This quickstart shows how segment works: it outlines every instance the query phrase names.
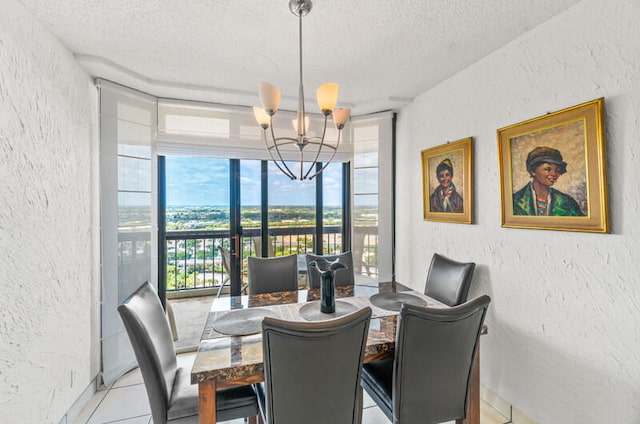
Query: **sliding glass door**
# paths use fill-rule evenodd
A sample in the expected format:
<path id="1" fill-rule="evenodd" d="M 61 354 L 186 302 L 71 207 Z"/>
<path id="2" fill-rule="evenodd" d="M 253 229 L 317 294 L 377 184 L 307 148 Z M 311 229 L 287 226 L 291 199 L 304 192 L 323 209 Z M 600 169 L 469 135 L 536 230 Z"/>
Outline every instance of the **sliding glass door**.
<path id="1" fill-rule="evenodd" d="M 159 187 L 166 196 L 166 221 L 164 237 L 161 230 L 161 246 L 165 246 L 166 257 L 160 266 L 161 282 L 165 281 L 168 297 L 175 297 L 191 290 L 194 295 L 214 293 L 240 293 L 247 283 L 247 256 L 264 257 L 311 253 L 333 254 L 349 249 L 349 237 L 345 235 L 345 187 L 349 187 L 348 180 L 348 164 L 332 163 L 312 181 L 292 181 L 281 173 L 273 163 L 262 160 L 246 160 L 215 158 L 168 156 L 159 161 L 160 174 L 165 170 L 164 186 Z"/>
<path id="2" fill-rule="evenodd" d="M 317 235 L 316 226 L 316 212 L 317 208 L 315 192 L 316 180 L 293 181 L 279 171 L 273 163 L 268 162 L 268 234 L 276 256 L 292 254 L 299 254 L 310 253 L 314 251 L 314 241 Z M 298 164 L 292 163 L 288 166 L 293 169 Z"/>
<path id="3" fill-rule="evenodd" d="M 228 280 L 229 273 L 223 262 L 223 256 L 229 248 L 230 210 L 230 163 L 228 159 L 201 157 L 190 157 L 170 156 L 164 158 L 165 178 L 164 192 L 165 196 L 165 268 L 158 271 L 165 272 L 166 290 L 170 292 L 211 289 Z"/>

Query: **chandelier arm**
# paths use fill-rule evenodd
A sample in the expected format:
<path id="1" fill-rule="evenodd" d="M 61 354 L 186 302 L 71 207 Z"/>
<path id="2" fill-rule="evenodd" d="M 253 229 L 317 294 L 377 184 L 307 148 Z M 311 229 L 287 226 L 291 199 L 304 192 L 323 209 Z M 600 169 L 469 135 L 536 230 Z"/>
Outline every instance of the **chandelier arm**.
<path id="1" fill-rule="evenodd" d="M 291 140 L 290 138 L 276 138 L 272 123 L 272 115 L 270 118 L 270 125 L 273 144 L 278 155 L 278 157 L 282 165 L 286 170 L 287 176 L 293 180 L 297 178 L 285 162 L 280 152 L 279 147 L 277 141 L 282 139 L 286 139 Z M 273 162 L 278 165 L 276 161 Z M 281 170 L 283 169 L 279 166 L 278 166 Z"/>
<path id="2" fill-rule="evenodd" d="M 324 164 L 322 168 L 310 177 L 309 176 L 309 180 L 311 180 L 317 176 L 319 174 L 324 171 L 324 170 L 331 162 L 335 156 L 337 152 L 340 142 L 342 130 L 339 130 L 338 133 L 337 143 L 336 144 L 335 149 L 332 155 L 328 161 Z"/>
<path id="3" fill-rule="evenodd" d="M 296 144 L 298 143 L 298 140 L 294 138 L 288 137 L 278 137 L 280 138 L 276 138 L 275 141 L 285 140 L 289 140 L 290 141 L 286 142 L 279 143 L 279 146 L 283 146 L 287 145 Z M 270 146 L 271 149 L 275 148 L 273 147 L 275 146 Z"/>
<path id="4" fill-rule="evenodd" d="M 263 134 L 266 148 L 272 161 L 278 168 L 284 174 L 292 180 L 296 179 L 295 175 L 291 172 L 285 163 L 286 170 L 282 168 L 273 155 L 272 151 L 271 151 L 273 147 L 270 147 L 267 140 L 267 131 L 268 130 L 264 129 Z M 274 146 L 280 157 L 282 159 L 280 155 L 274 137 Z M 281 162 L 284 164 L 284 161 Z M 273 135 L 273 130 L 272 133 Z"/>
<path id="5" fill-rule="evenodd" d="M 306 179 L 313 169 L 313 164 L 317 163 L 317 161 L 324 145 L 324 139 L 325 139 L 327 123 L 328 115 L 324 115 L 324 125 L 322 134 L 317 152 L 312 164 L 309 168 L 306 174 L 304 175 L 304 179 Z M 331 161 L 330 159 L 329 162 Z"/>
<path id="6" fill-rule="evenodd" d="M 282 168 L 278 162 L 274 157 L 271 151 L 272 147 L 268 146 L 266 138 L 266 131 L 265 129 L 264 135 L 265 143 L 267 148 L 267 152 L 268 152 L 272 162 L 276 165 L 281 172 L 291 179 L 296 179 L 295 176 L 283 168 Z"/>
<path id="7" fill-rule="evenodd" d="M 336 150 L 336 147 L 326 143 L 322 145 L 325 147 L 323 148 L 328 148 L 334 150 Z M 319 142 L 311 141 L 307 141 L 307 145 L 321 145 L 321 143 Z M 318 138 L 319 140 L 319 137 L 315 137 Z"/>

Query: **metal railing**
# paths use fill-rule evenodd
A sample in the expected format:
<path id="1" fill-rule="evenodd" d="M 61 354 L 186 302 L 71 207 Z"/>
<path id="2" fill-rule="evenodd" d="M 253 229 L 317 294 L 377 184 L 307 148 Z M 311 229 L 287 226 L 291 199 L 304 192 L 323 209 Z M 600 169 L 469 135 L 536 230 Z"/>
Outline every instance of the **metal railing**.
<path id="1" fill-rule="evenodd" d="M 229 230 L 200 230 L 198 231 L 166 231 L 166 288 L 167 292 L 193 289 L 210 288 L 217 286 L 223 281 L 225 274 L 217 247 L 219 245 L 229 248 Z"/>
<path id="2" fill-rule="evenodd" d="M 228 249 L 230 244 L 230 230 L 192 230 L 190 231 L 166 231 L 166 255 L 167 259 L 166 268 L 167 292 L 171 292 L 218 287 L 227 277 L 226 271 L 223 267 L 221 255 L 217 246 L 222 246 Z M 303 254 L 312 252 L 315 241 L 315 227 L 273 227 L 268 230 L 273 255 L 278 256 L 292 254 Z M 340 226 L 324 226 L 323 231 L 323 253 L 328 254 L 335 254 L 340 252 L 342 248 L 342 231 Z M 243 264 L 243 273 L 246 272 L 246 258 L 250 256 L 256 256 L 256 250 L 261 231 L 257 228 L 244 228 L 241 241 Z"/>

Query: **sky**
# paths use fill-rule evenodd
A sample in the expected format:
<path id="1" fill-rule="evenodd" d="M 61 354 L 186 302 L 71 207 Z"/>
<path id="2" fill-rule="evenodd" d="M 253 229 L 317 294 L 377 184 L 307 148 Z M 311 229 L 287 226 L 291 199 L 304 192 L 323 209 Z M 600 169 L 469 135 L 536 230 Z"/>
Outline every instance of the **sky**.
<path id="1" fill-rule="evenodd" d="M 166 156 L 166 163 L 167 206 L 229 206 L 229 159 L 202 157 L 188 157 Z M 274 164 L 269 161 L 269 204 L 274 205 L 311 206 L 315 205 L 315 181 L 305 181 L 291 180 L 282 174 Z M 241 160 L 241 203 L 245 206 L 260 206 L 260 160 Z M 342 170 L 341 163 L 331 163 L 323 172 L 324 202 L 326 206 L 340 206 L 342 193 Z"/>

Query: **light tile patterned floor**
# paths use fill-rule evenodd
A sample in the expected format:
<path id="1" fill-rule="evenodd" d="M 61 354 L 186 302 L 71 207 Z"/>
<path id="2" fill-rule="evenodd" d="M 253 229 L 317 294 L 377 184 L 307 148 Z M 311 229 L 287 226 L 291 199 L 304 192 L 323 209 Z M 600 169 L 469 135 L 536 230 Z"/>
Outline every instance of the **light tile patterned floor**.
<path id="1" fill-rule="evenodd" d="M 150 408 L 140 372 L 136 369 L 121 377 L 111 388 L 104 388 L 95 394 L 74 422 L 76 424 L 151 424 Z M 387 424 L 390 422 L 371 399 L 365 394 L 363 417 L 363 424 Z M 508 420 L 482 401 L 481 410 L 481 424 L 503 424 Z M 194 353 L 178 355 L 179 366 L 186 366 L 193 361 Z M 233 420 L 226 423 L 242 424 L 244 420 Z"/>

